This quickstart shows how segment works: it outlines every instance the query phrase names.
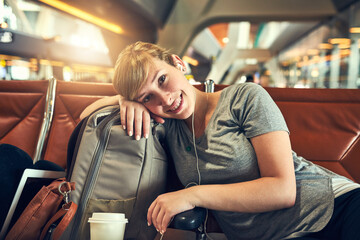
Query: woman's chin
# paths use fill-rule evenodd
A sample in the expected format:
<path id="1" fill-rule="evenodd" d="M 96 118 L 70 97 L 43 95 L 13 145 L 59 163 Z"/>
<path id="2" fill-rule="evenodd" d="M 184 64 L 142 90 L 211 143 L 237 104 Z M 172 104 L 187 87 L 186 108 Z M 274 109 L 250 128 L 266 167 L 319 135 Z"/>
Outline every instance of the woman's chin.
<path id="1" fill-rule="evenodd" d="M 162 117 L 164 118 L 168 118 L 175 119 L 184 120 L 189 118 L 190 116 L 191 118 L 191 113 L 187 113 L 183 114 L 165 114 L 167 115 Z"/>
<path id="2" fill-rule="evenodd" d="M 192 112 L 193 113 L 189 108 L 185 108 L 182 106 L 176 111 L 172 111 L 164 112 L 165 113 L 161 114 L 161 117 L 165 118 L 169 118 L 183 120 L 187 119 L 192 116 Z M 160 114 L 156 114 L 159 115 L 160 117 Z"/>
<path id="3" fill-rule="evenodd" d="M 183 114 L 181 118 L 183 120 L 189 119 L 192 115 L 192 112 L 188 112 L 184 114 Z"/>

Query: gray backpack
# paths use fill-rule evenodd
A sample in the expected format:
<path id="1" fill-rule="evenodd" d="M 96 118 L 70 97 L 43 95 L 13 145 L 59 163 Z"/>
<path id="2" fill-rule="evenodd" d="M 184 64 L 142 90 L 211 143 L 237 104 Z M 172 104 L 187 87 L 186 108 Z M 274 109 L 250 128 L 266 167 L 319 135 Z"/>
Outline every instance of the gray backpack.
<path id="1" fill-rule="evenodd" d="M 130 222 L 126 224 L 125 239 L 154 239 L 157 233 L 153 226 L 147 227 L 147 209 L 155 198 L 160 194 L 165 192 L 167 164 L 167 157 L 161 142 L 165 133 L 162 125 L 153 124 L 148 139 L 143 138 L 137 142 L 133 137 L 129 137 L 120 125 L 119 106 L 109 106 L 95 112 L 81 121 L 75 129 L 70 139 L 68 149 L 68 179 L 76 183 L 76 190 L 71 193 L 71 200 L 78 204 L 77 212 L 73 220 L 63 235 L 61 239 L 90 239 L 90 227 L 88 220 L 94 212 L 114 212 L 123 213 Z"/>

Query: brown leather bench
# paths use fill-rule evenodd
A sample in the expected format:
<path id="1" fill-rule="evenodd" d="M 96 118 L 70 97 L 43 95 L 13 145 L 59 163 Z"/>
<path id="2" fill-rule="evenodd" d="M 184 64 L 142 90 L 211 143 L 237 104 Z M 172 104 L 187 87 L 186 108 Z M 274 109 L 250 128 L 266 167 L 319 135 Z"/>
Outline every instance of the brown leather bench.
<path id="1" fill-rule="evenodd" d="M 287 123 L 290 133 L 290 137 L 293 150 L 299 155 L 315 163 L 360 183 L 360 89 L 306 89 L 284 88 L 265 88 L 269 93 L 280 109 Z M 225 87 L 227 86 L 215 86 L 215 91 Z"/>
<path id="2" fill-rule="evenodd" d="M 44 117 L 45 103 L 48 86 L 48 81 L 8 81 L 0 80 L 0 143 L 6 143 L 14 145 L 22 149 L 32 157 L 34 156 L 42 122 Z"/>
<path id="3" fill-rule="evenodd" d="M 265 88 L 276 102 L 283 114 L 290 130 L 290 137 L 293 150 L 303 157 L 360 183 L 360 89 L 301 89 L 279 88 Z M 41 121 L 45 94 L 44 90 L 47 86 L 46 81 L 20 81 L 8 82 L 0 81 L 0 142 L 13 144 L 25 150 L 32 156 L 37 139 Z M 111 84 L 65 82 L 58 81 L 56 93 L 54 118 L 50 130 L 46 147 L 43 152 L 44 159 L 52 161 L 64 167 L 66 166 L 66 156 L 67 142 L 75 126 L 79 121 L 80 114 L 87 105 L 102 97 L 116 94 Z M 208 222 L 208 232 L 219 231 L 215 220 L 210 218 Z M 224 85 L 215 85 L 215 91 L 227 87 Z M 204 85 L 199 85 L 200 89 L 205 90 Z"/>
<path id="4" fill-rule="evenodd" d="M 6 143 L 14 145 L 22 149 L 32 157 L 34 157 L 41 129 L 44 119 L 44 113 L 46 110 L 46 101 L 49 84 L 48 80 L 40 80 L 38 81 L 0 81 L 0 143 Z M 55 85 L 56 89 L 54 103 L 55 103 L 53 119 L 41 154 L 41 159 L 45 159 L 53 162 L 65 168 L 66 164 L 67 143 L 70 136 L 77 123 L 80 121 L 79 117 L 84 108 L 96 100 L 105 96 L 115 95 L 116 93 L 111 84 L 82 83 L 58 81 Z"/>
<path id="5" fill-rule="evenodd" d="M 80 120 L 80 114 L 85 108 L 93 102 L 105 96 L 109 96 L 117 94 L 111 84 L 88 83 L 76 82 L 69 82 L 59 81 L 57 82 L 55 103 L 54 116 L 48 136 L 46 148 L 44 149 L 43 158 L 44 159 L 54 162 L 63 167 L 66 168 L 67 145 L 71 134 L 77 124 Z"/>
<path id="6" fill-rule="evenodd" d="M 281 89 L 273 88 L 268 90 L 282 112 L 290 130 L 290 137 L 293 150 L 305 158 L 313 162 L 360 183 L 360 90 L 348 89 Z"/>
<path id="7" fill-rule="evenodd" d="M 360 183 L 360 89 L 305 89 L 283 88 L 265 88 L 270 94 L 279 107 L 283 114 L 290 130 L 290 136 L 293 148 L 297 153 L 305 158 L 356 181 Z M 48 85 L 47 81 L 0 81 L 0 142 L 13 144 L 23 149 L 33 156 L 34 150 L 43 116 L 46 91 Z M 112 85 L 107 83 L 82 83 L 58 81 L 56 89 L 55 109 L 46 147 L 43 152 L 43 158 L 54 162 L 64 167 L 66 163 L 66 157 L 67 141 L 76 124 L 80 121 L 79 116 L 85 107 L 96 100 L 105 96 L 115 95 Z M 215 85 L 215 91 L 226 87 L 226 85 Z M 199 85 L 198 88 L 204 90 L 204 85 Z"/>

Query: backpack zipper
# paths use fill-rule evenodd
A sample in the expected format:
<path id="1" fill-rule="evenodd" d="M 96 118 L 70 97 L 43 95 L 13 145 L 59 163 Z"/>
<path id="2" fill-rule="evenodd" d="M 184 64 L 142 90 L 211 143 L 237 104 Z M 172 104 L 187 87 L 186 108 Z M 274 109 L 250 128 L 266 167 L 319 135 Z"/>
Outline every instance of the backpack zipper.
<path id="1" fill-rule="evenodd" d="M 96 147 L 95 153 L 91 161 L 91 164 L 87 176 L 83 189 L 79 202 L 77 212 L 74 220 L 74 224 L 72 228 L 71 237 L 70 239 L 80 239 L 78 235 L 79 235 L 79 228 L 84 216 L 83 215 L 88 202 L 89 198 L 92 193 L 95 186 L 95 183 L 98 177 L 100 166 L 101 166 L 103 153 L 107 144 L 110 133 L 110 129 L 114 124 L 115 122 L 119 120 L 119 111 L 115 111 L 107 117 L 98 125 L 98 129 L 95 131 L 100 131 L 100 135 L 98 143 Z"/>

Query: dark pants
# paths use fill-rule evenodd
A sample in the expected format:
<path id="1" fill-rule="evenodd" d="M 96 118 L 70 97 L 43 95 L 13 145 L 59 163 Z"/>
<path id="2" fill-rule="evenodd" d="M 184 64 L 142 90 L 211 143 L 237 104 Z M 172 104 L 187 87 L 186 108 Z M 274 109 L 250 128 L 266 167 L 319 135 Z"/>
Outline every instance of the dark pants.
<path id="1" fill-rule="evenodd" d="M 319 232 L 310 234 L 306 236 L 294 239 L 299 240 L 311 240 L 315 239 L 332 240 L 355 240 L 360 239 L 360 188 L 351 191 L 341 196 L 336 198 L 334 204 L 334 211 L 332 216 L 329 222 L 324 229 Z"/>

